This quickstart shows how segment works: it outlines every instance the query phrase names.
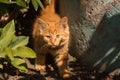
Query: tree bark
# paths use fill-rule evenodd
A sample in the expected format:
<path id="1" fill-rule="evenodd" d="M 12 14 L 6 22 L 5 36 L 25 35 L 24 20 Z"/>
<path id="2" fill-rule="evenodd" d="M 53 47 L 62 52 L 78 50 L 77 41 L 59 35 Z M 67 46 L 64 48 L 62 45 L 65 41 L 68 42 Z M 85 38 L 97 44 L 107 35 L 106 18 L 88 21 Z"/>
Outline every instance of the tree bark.
<path id="1" fill-rule="evenodd" d="M 59 0 L 60 12 L 61 16 L 67 16 L 69 20 L 70 34 L 70 42 L 71 40 L 70 45 L 70 53 L 71 55 L 76 57 L 78 58 L 80 57 L 83 52 L 84 54 L 84 52 L 87 47 L 87 43 L 85 42 L 87 42 L 85 38 L 85 36 L 83 32 L 81 26 L 80 28 L 81 24 L 79 23 L 81 23 L 83 16 L 82 17 L 83 12 L 81 10 L 83 9 L 80 9 L 80 1 L 78 0 Z"/>
<path id="2" fill-rule="evenodd" d="M 70 31 L 71 39 L 70 52 L 72 56 L 74 56 L 80 60 L 81 64 L 85 65 L 88 69 L 95 69 L 100 72 L 105 72 L 109 73 L 112 72 L 120 67 L 120 59 L 119 61 L 120 53 L 120 35 L 119 37 L 120 31 L 120 8 L 120 0 L 59 0 L 60 12 L 61 16 L 67 16 L 69 19 Z"/>

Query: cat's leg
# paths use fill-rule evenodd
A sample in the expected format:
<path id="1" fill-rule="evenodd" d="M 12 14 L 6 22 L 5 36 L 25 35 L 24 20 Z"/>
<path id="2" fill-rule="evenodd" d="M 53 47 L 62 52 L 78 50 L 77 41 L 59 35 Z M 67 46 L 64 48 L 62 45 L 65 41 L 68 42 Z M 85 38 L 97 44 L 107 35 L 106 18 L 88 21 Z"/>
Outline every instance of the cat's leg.
<path id="1" fill-rule="evenodd" d="M 67 69 L 68 63 L 67 65 L 68 61 L 68 56 L 64 55 L 58 55 L 55 60 L 56 61 L 56 65 L 57 65 L 60 77 L 64 78 L 68 78 L 72 76 L 71 75 L 69 71 Z"/>
<path id="2" fill-rule="evenodd" d="M 35 69 L 41 71 L 45 71 L 46 68 L 45 63 L 46 54 L 41 53 L 36 55 L 38 56 L 37 57 L 35 61 Z"/>
<path id="3" fill-rule="evenodd" d="M 46 67 L 45 63 L 47 50 L 46 47 L 42 47 L 41 49 L 36 48 L 36 52 L 39 52 L 37 54 L 37 58 L 35 60 L 35 68 L 36 70 L 45 71 Z M 37 49 L 38 49 L 38 50 L 37 51 Z"/>

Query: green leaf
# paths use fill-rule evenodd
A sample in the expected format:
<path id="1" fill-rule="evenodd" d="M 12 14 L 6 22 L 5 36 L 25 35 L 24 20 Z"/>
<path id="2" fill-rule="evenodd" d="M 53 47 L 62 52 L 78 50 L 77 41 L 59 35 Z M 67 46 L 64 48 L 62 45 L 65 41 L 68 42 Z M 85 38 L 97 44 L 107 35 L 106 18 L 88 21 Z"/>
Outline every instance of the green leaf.
<path id="1" fill-rule="evenodd" d="M 21 70 L 27 70 L 27 66 L 24 59 L 18 58 L 14 58 L 13 62 L 12 60 L 11 63 L 12 65 L 17 68 Z"/>
<path id="2" fill-rule="evenodd" d="M 40 0 L 36 0 L 39 5 L 43 10 L 44 8 L 44 7 L 41 1 Z"/>
<path id="3" fill-rule="evenodd" d="M 35 52 L 31 49 L 27 47 L 20 47 L 14 50 L 14 56 L 18 56 L 24 58 L 35 58 L 36 56 Z"/>
<path id="4" fill-rule="evenodd" d="M 0 0 L 0 3 L 8 3 L 10 1 L 8 0 Z"/>
<path id="5" fill-rule="evenodd" d="M 9 45 L 12 40 L 12 38 L 14 33 L 10 33 L 7 37 L 6 35 L 1 41 L 0 39 L 0 51 L 1 51 L 6 47 Z"/>
<path id="6" fill-rule="evenodd" d="M 27 6 L 25 0 L 16 0 L 16 4 L 20 6 L 25 7 Z"/>
<path id="7" fill-rule="evenodd" d="M 33 6 L 36 11 L 38 10 L 38 2 L 37 4 L 36 0 L 31 0 Z"/>
<path id="8" fill-rule="evenodd" d="M 30 37 L 22 36 L 18 36 L 20 37 L 16 37 L 16 39 L 10 43 L 9 47 L 12 47 L 10 48 L 15 49 L 19 47 L 27 45 L 29 38 Z"/>
<path id="9" fill-rule="evenodd" d="M 11 43 L 9 42 L 11 42 L 15 32 L 14 21 L 13 20 L 10 22 L 4 27 L 0 37 L 0 51 L 1 51 Z"/>
<path id="10" fill-rule="evenodd" d="M 15 27 L 14 20 L 13 20 L 9 22 L 3 29 L 1 36 L 2 38 L 9 35 L 11 33 L 15 33 Z"/>
<path id="11" fill-rule="evenodd" d="M 26 3 L 29 4 L 30 2 L 30 0 L 27 0 Z"/>
<path id="12" fill-rule="evenodd" d="M 10 0 L 0 0 L 0 3 L 10 4 L 15 3 L 17 2 Z"/>
<path id="13" fill-rule="evenodd" d="M 13 52 L 11 48 L 6 47 L 5 50 L 6 55 L 8 59 L 7 60 L 13 61 L 14 59 Z"/>
<path id="14" fill-rule="evenodd" d="M 0 51 L 0 58 L 5 58 L 6 54 L 3 50 L 1 53 Z"/>

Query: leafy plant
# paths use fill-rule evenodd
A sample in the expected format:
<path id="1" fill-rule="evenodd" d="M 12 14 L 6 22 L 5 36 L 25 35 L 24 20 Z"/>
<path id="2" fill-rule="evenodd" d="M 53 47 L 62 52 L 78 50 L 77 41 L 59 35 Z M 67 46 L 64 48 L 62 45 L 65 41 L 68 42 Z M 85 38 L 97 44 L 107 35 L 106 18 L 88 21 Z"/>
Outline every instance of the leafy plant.
<path id="1" fill-rule="evenodd" d="M 39 6 L 43 9 L 44 9 L 44 7 L 40 0 L 31 0 L 31 1 L 33 5 L 35 10 L 37 11 Z"/>
<path id="2" fill-rule="evenodd" d="M 25 8 L 29 7 L 29 3 L 32 2 L 32 4 L 35 10 L 37 11 L 39 6 L 40 7 L 43 9 L 44 9 L 44 7 L 41 1 L 39 0 L 0 0 L 0 3 L 9 4 L 14 4 L 20 7 L 25 7 L 23 8 L 27 7 Z M 48 0 L 47 0 L 48 2 L 50 1 Z"/>
<path id="3" fill-rule="evenodd" d="M 26 46 L 28 42 L 29 38 L 30 37 L 22 36 L 16 36 L 15 33 L 15 29 L 14 20 L 13 20 L 7 24 L 1 31 L 0 40 L 0 59 L 4 59 L 3 58 L 7 60 L 9 62 L 15 67 L 21 70 L 27 70 L 27 66 L 25 62 L 24 58 L 35 58 L 36 56 L 36 55 L 33 50 Z M 0 63 L 0 67 L 2 68 L 3 67 L 2 63 Z"/>
<path id="4" fill-rule="evenodd" d="M 30 37 L 22 36 L 16 36 L 15 33 L 15 24 L 17 24 L 16 28 L 17 30 L 17 26 L 18 27 L 22 28 L 21 24 L 18 23 L 20 23 L 18 18 L 22 17 L 20 16 L 19 15 L 23 14 L 21 15 L 26 15 L 26 12 L 21 12 L 23 11 L 22 10 L 24 11 L 24 9 L 27 11 L 30 7 L 29 3 L 30 4 L 31 3 L 36 11 L 37 11 L 40 6 L 43 10 L 44 8 L 44 7 L 41 1 L 42 0 L 0 0 L 0 23 L 1 21 L 0 26 L 0 68 L 4 67 L 3 66 L 2 63 L 2 59 L 5 59 L 15 67 L 21 70 L 27 70 L 27 66 L 25 62 L 24 58 L 35 58 L 36 56 L 33 50 L 26 46 L 28 42 L 29 38 Z M 4 23 L 2 23 L 1 17 L 2 15 L 5 19 L 4 15 L 6 14 L 10 14 L 8 16 L 8 21 L 6 19 L 6 22 L 11 21 L 10 22 L 5 26 L 4 27 Z M 49 3 L 50 3 L 50 0 L 45 0 Z M 14 19 L 14 20 L 10 21 L 12 19 Z M 13 21 L 15 20 L 17 22 L 15 22 Z M 21 16 L 23 17 L 25 16 Z M 14 15 L 11 15 L 12 14 Z"/>

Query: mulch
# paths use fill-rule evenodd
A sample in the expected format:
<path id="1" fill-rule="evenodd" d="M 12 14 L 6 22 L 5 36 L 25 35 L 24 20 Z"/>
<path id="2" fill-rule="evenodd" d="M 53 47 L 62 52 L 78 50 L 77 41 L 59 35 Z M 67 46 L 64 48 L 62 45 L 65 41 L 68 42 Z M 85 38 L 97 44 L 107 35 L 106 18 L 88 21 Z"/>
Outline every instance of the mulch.
<path id="1" fill-rule="evenodd" d="M 94 70 L 90 70 L 86 69 L 83 65 L 82 67 L 79 62 L 76 61 L 74 62 L 75 61 L 71 62 L 70 61 L 68 69 L 72 72 L 73 76 L 71 78 L 67 79 L 60 79 L 62 78 L 58 77 L 57 72 L 56 70 L 49 70 L 48 68 L 47 72 L 43 73 L 41 73 L 38 71 L 34 70 L 34 65 L 33 65 L 29 63 L 28 66 L 33 66 L 31 67 L 30 67 L 28 71 L 20 71 L 12 66 L 8 63 L 7 65 L 5 62 L 4 67 L 3 69 L 0 69 L 0 80 L 120 80 L 120 75 L 116 75 L 111 77 L 112 76 L 109 76 L 101 74 Z"/>

